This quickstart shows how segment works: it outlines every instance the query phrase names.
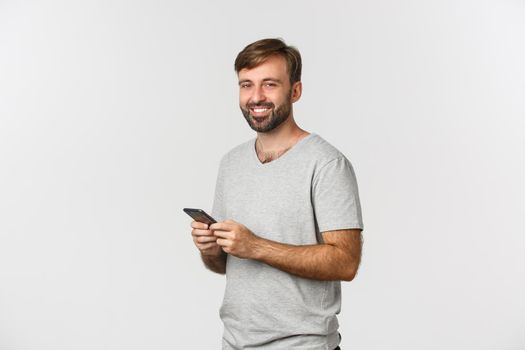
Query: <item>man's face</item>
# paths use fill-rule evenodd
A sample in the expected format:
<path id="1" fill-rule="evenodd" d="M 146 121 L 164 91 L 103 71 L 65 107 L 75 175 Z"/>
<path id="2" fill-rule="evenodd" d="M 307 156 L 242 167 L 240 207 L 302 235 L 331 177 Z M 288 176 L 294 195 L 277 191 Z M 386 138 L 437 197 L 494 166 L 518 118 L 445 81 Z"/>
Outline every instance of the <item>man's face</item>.
<path id="1" fill-rule="evenodd" d="M 238 74 L 240 91 L 239 96 L 241 110 L 246 120 L 252 129 L 258 132 L 268 132 L 276 128 L 289 118 L 291 111 L 293 102 L 298 99 L 290 84 L 287 69 L 286 60 L 279 56 L 272 56 L 263 63 L 251 69 L 242 69 Z M 300 85 L 299 82 L 293 85 Z"/>

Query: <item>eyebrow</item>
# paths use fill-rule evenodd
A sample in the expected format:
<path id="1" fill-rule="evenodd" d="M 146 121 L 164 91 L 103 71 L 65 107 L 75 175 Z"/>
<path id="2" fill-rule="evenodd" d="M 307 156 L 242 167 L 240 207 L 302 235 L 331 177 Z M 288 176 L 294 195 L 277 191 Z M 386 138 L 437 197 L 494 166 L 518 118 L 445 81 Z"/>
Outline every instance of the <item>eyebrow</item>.
<path id="1" fill-rule="evenodd" d="M 283 82 L 279 79 L 273 78 L 265 78 L 264 77 L 263 82 L 269 82 L 269 81 L 278 83 L 282 83 Z M 248 83 L 252 83 L 252 81 L 248 79 L 241 79 L 243 80 L 239 80 L 238 84 Z"/>
<path id="2" fill-rule="evenodd" d="M 266 78 L 262 80 L 264 81 L 262 82 L 267 82 L 269 81 L 278 83 L 282 83 L 283 82 L 279 79 L 273 78 Z"/>

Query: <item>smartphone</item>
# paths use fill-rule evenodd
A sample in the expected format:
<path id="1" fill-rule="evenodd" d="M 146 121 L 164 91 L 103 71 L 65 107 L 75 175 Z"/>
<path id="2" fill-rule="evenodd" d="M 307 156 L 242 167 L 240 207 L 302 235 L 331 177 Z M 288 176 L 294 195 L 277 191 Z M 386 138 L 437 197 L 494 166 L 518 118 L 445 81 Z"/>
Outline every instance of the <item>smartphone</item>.
<path id="1" fill-rule="evenodd" d="M 183 208 L 183 211 L 193 218 L 196 221 L 204 223 L 208 225 L 210 225 L 217 222 L 217 221 L 203 210 L 201 209 L 187 208 Z"/>

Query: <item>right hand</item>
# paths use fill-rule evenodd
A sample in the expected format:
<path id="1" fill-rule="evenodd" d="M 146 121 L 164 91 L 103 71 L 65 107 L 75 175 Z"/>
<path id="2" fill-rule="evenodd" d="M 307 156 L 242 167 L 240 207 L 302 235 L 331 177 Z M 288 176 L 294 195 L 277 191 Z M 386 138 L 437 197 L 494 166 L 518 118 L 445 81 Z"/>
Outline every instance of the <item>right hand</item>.
<path id="1" fill-rule="evenodd" d="M 222 252 L 222 248 L 216 243 L 217 237 L 213 236 L 213 231 L 208 229 L 208 225 L 194 220 L 191 224 L 192 230 L 193 241 L 196 246 L 200 251 L 202 255 L 215 256 L 219 256 Z"/>

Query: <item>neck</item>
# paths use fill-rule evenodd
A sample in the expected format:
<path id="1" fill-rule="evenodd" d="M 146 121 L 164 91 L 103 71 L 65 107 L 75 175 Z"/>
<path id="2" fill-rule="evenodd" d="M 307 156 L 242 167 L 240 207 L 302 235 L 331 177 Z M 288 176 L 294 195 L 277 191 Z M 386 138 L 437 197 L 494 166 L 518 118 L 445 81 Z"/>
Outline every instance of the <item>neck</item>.
<path id="1" fill-rule="evenodd" d="M 290 115 L 286 122 L 285 122 L 275 129 L 269 132 L 263 133 L 257 133 L 256 151 L 261 162 L 266 163 L 278 158 L 296 144 L 301 139 L 309 134 L 308 132 L 300 128 L 295 122 L 293 115 Z"/>

